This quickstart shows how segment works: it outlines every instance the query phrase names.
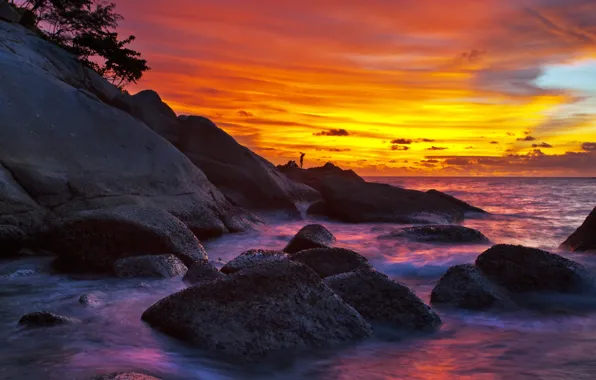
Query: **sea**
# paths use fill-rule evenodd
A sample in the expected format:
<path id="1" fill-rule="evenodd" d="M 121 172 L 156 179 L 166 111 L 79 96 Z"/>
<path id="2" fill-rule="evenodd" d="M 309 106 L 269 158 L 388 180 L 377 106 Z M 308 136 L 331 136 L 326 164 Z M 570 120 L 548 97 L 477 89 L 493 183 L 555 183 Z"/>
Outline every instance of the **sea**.
<path id="1" fill-rule="evenodd" d="M 502 314 L 459 311 L 439 311 L 444 325 L 435 333 L 407 335 L 390 332 L 380 333 L 370 340 L 286 357 L 249 366 L 209 357 L 203 352 L 156 332 L 139 319 L 144 310 L 163 297 L 185 287 L 181 280 L 123 280 L 55 275 L 49 273 L 50 258 L 31 258 L 0 262 L 0 380 L 85 380 L 97 374 L 118 371 L 139 371 L 167 380 L 272 379 L 359 379 L 374 380 L 407 379 L 441 380 L 448 379 L 596 379 L 596 296 L 554 296 L 550 301 L 559 307 L 548 311 L 524 311 Z M 596 270 L 596 255 L 559 252 L 558 247 L 583 221 L 596 204 L 596 178 L 453 178 L 375 177 L 366 179 L 418 190 L 438 189 L 489 211 L 489 215 L 474 215 L 462 224 L 481 231 L 495 244 L 504 243 L 536 247 L 566 256 Z M 266 215 L 267 223 L 255 231 L 229 235 L 203 243 L 211 259 L 221 264 L 252 248 L 281 249 L 302 226 L 314 222 L 323 223 L 336 237 L 338 246 L 352 249 L 366 256 L 378 270 L 407 285 L 426 302 L 434 285 L 450 266 L 471 262 L 491 245 L 453 245 L 405 242 L 378 238 L 405 225 L 391 224 L 346 224 L 318 219 L 289 220 L 284 216 Z M 47 310 L 81 319 L 84 323 L 43 329 L 22 329 L 16 323 L 24 313 Z M 78 301 L 80 294 L 103 290 L 109 297 L 104 305 L 94 308 L 82 306 Z M 35 274 L 21 276 L 27 270 L 36 270 Z"/>

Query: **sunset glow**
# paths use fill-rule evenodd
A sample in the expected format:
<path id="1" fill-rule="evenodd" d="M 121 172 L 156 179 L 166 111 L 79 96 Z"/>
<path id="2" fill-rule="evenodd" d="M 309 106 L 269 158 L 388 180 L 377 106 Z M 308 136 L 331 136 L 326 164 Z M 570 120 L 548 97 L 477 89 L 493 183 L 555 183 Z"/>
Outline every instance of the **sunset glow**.
<path id="1" fill-rule="evenodd" d="M 330 160 L 343 167 L 356 169 L 361 175 L 533 175 L 596 176 L 596 3 L 592 0 L 366 0 L 284 0 L 181 0 L 174 3 L 161 0 L 120 0 L 117 8 L 125 17 L 120 30 L 138 36 L 134 47 L 143 53 L 152 69 L 132 90 L 155 89 L 178 114 L 199 114 L 209 117 L 239 141 L 277 165 L 298 157 L 299 151 L 306 152 L 305 166 L 316 166 Z"/>

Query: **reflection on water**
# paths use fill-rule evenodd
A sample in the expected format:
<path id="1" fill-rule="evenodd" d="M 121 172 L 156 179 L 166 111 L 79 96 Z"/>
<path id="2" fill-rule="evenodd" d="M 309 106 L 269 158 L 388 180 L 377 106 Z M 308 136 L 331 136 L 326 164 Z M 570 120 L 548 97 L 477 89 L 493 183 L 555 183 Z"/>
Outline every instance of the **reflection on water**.
<path id="1" fill-rule="evenodd" d="M 596 377 L 596 327 L 595 298 L 560 299 L 560 304 L 575 304 L 579 310 L 565 314 L 546 316 L 528 313 L 494 315 L 439 311 L 445 323 L 439 333 L 407 338 L 381 336 L 369 341 L 350 346 L 319 351 L 283 362 L 264 363 L 256 367 L 241 368 L 208 357 L 203 353 L 153 331 L 140 320 L 141 313 L 154 302 L 185 286 L 179 279 L 170 281 L 75 279 L 47 274 L 48 260 L 30 260 L 0 264 L 0 275 L 12 273 L 20 269 L 36 269 L 37 273 L 29 276 L 0 279 L 0 379 L 84 379 L 95 374 L 119 370 L 145 371 L 166 379 L 507 379 L 590 379 Z M 495 243 L 515 243 L 554 250 L 583 220 L 594 206 L 595 180 L 545 179 L 498 179 L 376 178 L 397 185 L 424 190 L 432 188 L 447 192 L 491 212 L 490 216 L 466 220 L 464 225 L 481 231 Z M 405 283 L 427 302 L 432 287 L 449 266 L 473 261 L 488 245 L 449 245 L 416 243 L 377 238 L 403 226 L 366 224 L 358 225 L 324 222 L 338 239 L 338 244 L 365 254 L 378 269 Z M 251 248 L 281 249 L 299 228 L 309 221 L 278 223 L 273 219 L 258 231 L 226 236 L 205 244 L 211 259 L 226 261 Z M 83 324 L 25 331 L 15 324 L 24 313 L 44 309 L 83 319 Z M 100 290 L 110 295 L 105 305 L 97 308 L 85 307 L 77 302 L 80 294 Z M 573 255 L 576 259 L 595 269 L 596 257 Z"/>

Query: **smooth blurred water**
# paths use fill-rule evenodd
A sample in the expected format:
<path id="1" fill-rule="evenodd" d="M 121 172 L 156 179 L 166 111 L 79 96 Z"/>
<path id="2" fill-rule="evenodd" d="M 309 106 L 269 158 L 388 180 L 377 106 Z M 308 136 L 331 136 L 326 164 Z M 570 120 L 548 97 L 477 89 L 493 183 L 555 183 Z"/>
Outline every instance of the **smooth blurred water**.
<path id="1" fill-rule="evenodd" d="M 47 274 L 49 259 L 31 259 L 0 263 L 0 275 L 30 268 L 40 271 L 38 275 L 0 279 L 0 365 L 0 379 L 85 379 L 95 374 L 120 370 L 141 370 L 166 379 L 528 379 L 596 379 L 596 296 L 559 299 L 562 309 L 572 303 L 577 310 L 545 315 L 529 312 L 500 315 L 460 312 L 440 312 L 444 324 L 438 333 L 408 337 L 384 336 L 350 346 L 317 351 L 282 362 L 266 363 L 250 367 L 234 365 L 207 357 L 201 352 L 153 331 L 140 320 L 141 313 L 155 301 L 185 286 L 180 279 L 158 281 L 91 278 L 72 278 Z M 375 181 L 422 190 L 435 189 L 444 191 L 488 211 L 492 215 L 465 220 L 464 225 L 480 230 L 495 243 L 521 244 L 556 251 L 559 244 L 578 227 L 596 204 L 596 179 L 446 178 L 367 178 Z M 368 257 L 377 269 L 406 284 L 427 301 L 432 287 L 449 266 L 472 261 L 490 245 L 456 245 L 412 243 L 377 238 L 401 226 L 389 224 L 346 224 L 322 221 L 337 237 L 337 245 L 354 249 Z M 255 232 L 230 235 L 204 243 L 211 259 L 224 262 L 251 248 L 281 249 L 296 231 L 313 220 L 287 222 L 270 216 L 269 223 Z M 45 309 L 82 319 L 82 324 L 45 329 L 23 330 L 15 324 L 24 313 Z M 101 290 L 109 295 L 106 305 L 98 308 L 85 307 L 77 302 L 79 295 L 94 290 Z M 596 268 L 596 258 L 590 255 L 564 254 L 592 268 Z"/>

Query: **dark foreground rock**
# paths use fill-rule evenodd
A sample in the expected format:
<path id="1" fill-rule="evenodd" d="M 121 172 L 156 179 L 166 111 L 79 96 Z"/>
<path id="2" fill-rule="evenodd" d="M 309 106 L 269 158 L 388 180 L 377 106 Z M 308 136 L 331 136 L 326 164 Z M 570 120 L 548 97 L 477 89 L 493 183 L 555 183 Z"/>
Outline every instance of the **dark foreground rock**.
<path id="1" fill-rule="evenodd" d="M 455 225 L 427 225 L 425 226 L 419 226 L 404 228 L 386 235 L 381 236 L 382 239 L 393 239 L 404 238 L 419 242 L 446 243 L 490 243 L 489 239 L 479 231 L 466 227 Z"/>
<path id="2" fill-rule="evenodd" d="M 108 297 L 106 293 L 99 291 L 95 291 L 93 292 L 87 293 L 80 296 L 79 301 L 80 304 L 90 307 L 98 307 L 103 305 L 106 301 Z"/>
<path id="3" fill-rule="evenodd" d="M 434 306 L 448 306 L 458 308 L 473 310 L 502 309 L 513 308 L 513 302 L 510 298 L 508 292 L 497 285 L 488 280 L 476 266 L 472 264 L 465 264 L 451 267 L 441 278 L 431 293 L 431 304 Z"/>
<path id="4" fill-rule="evenodd" d="M 126 372 L 120 372 L 118 373 L 114 373 L 99 375 L 89 380 L 162 380 L 155 377 L 140 373 Z"/>
<path id="5" fill-rule="evenodd" d="M 291 161 L 285 165 L 279 165 L 278 169 L 287 176 L 295 181 L 308 185 L 310 187 L 320 191 L 323 182 L 327 179 L 337 179 L 355 182 L 364 184 L 365 180 L 359 176 L 352 170 L 344 170 L 329 162 L 321 167 L 316 167 L 307 169 L 303 169 L 297 166 L 295 162 Z"/>
<path id="6" fill-rule="evenodd" d="M 596 250 L 596 208 L 594 208 L 580 227 L 562 244 L 560 248 L 578 252 L 592 250 Z"/>
<path id="7" fill-rule="evenodd" d="M 125 278 L 134 277 L 144 277 L 167 278 L 183 275 L 187 272 L 188 268 L 174 255 L 169 254 L 167 255 L 155 255 L 130 257 L 117 260 L 114 265 L 114 272 L 116 276 Z"/>
<path id="8" fill-rule="evenodd" d="M 231 356 L 249 359 L 257 359 L 269 353 L 282 350 L 305 349 L 319 347 L 366 338 L 372 333 L 370 325 L 352 308 L 331 291 L 313 271 L 304 265 L 289 261 L 279 261 L 238 272 L 224 279 L 185 289 L 158 302 L 143 313 L 142 319 L 162 332 L 190 342 L 201 348 Z"/>
<path id="9" fill-rule="evenodd" d="M 319 275 L 324 278 L 347 272 L 351 272 L 364 269 L 372 269 L 371 265 L 365 257 L 354 251 L 341 248 L 318 248 L 314 249 L 304 250 L 290 256 L 291 260 L 302 263 L 314 270 Z"/>
<path id="10" fill-rule="evenodd" d="M 440 198 L 455 205 L 461 209 L 465 212 L 473 212 L 477 213 L 486 214 L 486 211 L 477 207 L 473 206 L 468 203 L 445 193 L 441 192 L 437 190 L 432 189 L 428 191 L 427 190 L 427 194 Z"/>
<path id="11" fill-rule="evenodd" d="M 26 246 L 28 237 L 24 231 L 19 228 L 15 226 L 7 225 L 0 225 L 0 258 L 3 258 L 17 256 L 21 249 L 22 249 Z"/>
<path id="12" fill-rule="evenodd" d="M 587 269 L 582 265 L 558 255 L 534 248 L 501 244 L 494 246 L 477 257 L 475 264 L 490 280 L 514 293 L 541 292 L 579 293 L 591 289 L 594 285 L 594 279 Z"/>
<path id="13" fill-rule="evenodd" d="M 390 279 L 385 275 L 373 270 L 366 269 L 353 272 L 339 274 L 325 279 L 325 283 L 346 302 L 353 307 L 370 323 L 389 326 L 394 328 L 410 330 L 432 330 L 440 326 L 441 320 L 437 314 L 419 298 L 405 286 Z"/>
<path id="14" fill-rule="evenodd" d="M 167 252 L 176 256 L 186 265 L 190 265 L 195 261 L 207 259 L 207 254 L 192 232 L 178 219 L 161 209 L 132 206 L 123 206 L 116 208 L 81 212 L 62 219 L 55 220 L 44 235 L 44 244 L 59 256 L 58 269 L 77 272 L 110 272 L 116 260 L 125 257 L 143 255 L 158 255 Z"/>
<path id="15" fill-rule="evenodd" d="M 39 312 L 30 313 L 25 315 L 20 319 L 18 323 L 23 326 L 28 327 L 48 327 L 67 324 L 77 323 L 80 322 L 76 319 L 68 317 L 58 315 L 53 313 L 43 311 Z"/>
<path id="16" fill-rule="evenodd" d="M 218 270 L 213 264 L 206 260 L 202 260 L 194 263 L 188 270 L 183 279 L 187 283 L 191 285 L 199 285 L 204 283 L 221 279 L 226 277 L 226 275 Z"/>
<path id="17" fill-rule="evenodd" d="M 337 240 L 332 233 L 323 226 L 319 224 L 311 224 L 302 228 L 290 241 L 282 251 L 292 254 L 304 250 L 316 248 L 327 248 Z"/>
<path id="18" fill-rule="evenodd" d="M 329 216 L 329 212 L 327 203 L 323 201 L 319 201 L 314 203 L 310 206 L 309 207 L 306 212 L 308 216 L 322 216 L 326 217 Z"/>
<path id="19" fill-rule="evenodd" d="M 225 274 L 232 274 L 244 269 L 252 268 L 271 262 L 288 260 L 288 255 L 283 252 L 271 250 L 253 249 L 241 254 L 226 264 L 221 268 L 221 272 Z"/>

